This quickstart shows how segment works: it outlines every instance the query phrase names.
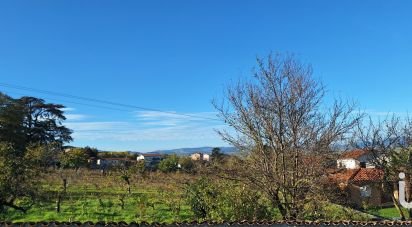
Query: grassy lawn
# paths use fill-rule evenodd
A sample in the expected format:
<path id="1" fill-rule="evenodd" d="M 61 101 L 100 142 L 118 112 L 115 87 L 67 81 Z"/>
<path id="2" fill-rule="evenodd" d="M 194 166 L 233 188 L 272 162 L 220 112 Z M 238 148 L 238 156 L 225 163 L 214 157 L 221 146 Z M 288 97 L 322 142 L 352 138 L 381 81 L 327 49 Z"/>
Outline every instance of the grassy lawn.
<path id="1" fill-rule="evenodd" d="M 68 184 L 67 191 L 64 195 L 61 204 L 61 210 L 58 214 L 55 209 L 58 192 L 62 192 L 61 173 L 51 173 L 44 176 L 42 187 L 47 191 L 41 201 L 26 213 L 21 212 L 9 209 L 5 216 L 1 218 L 7 221 L 19 222 L 32 221 L 83 221 L 124 221 L 128 222 L 135 221 L 159 222 L 188 221 L 194 220 L 195 218 L 189 206 L 185 203 L 184 196 L 183 182 L 191 181 L 190 176 L 176 174 L 168 175 L 157 173 L 144 177 L 136 177 L 131 180 L 132 184 L 132 193 L 127 193 L 125 182 L 115 173 L 103 176 L 97 172 L 83 170 L 83 172 L 78 172 L 68 171 L 64 173 L 68 179 Z"/>
<path id="2" fill-rule="evenodd" d="M 175 211 L 172 209 L 161 200 L 150 199 L 146 204 L 140 202 L 137 196 L 133 195 L 128 199 L 126 201 L 123 210 L 116 198 L 108 197 L 104 199 L 97 199 L 93 198 L 78 200 L 64 201 L 61 207 L 61 212 L 57 213 L 55 210 L 55 204 L 51 203 L 43 203 L 30 209 L 26 214 L 19 212 L 9 212 L 7 219 L 14 222 L 35 221 L 107 221 L 124 221 L 128 222 L 135 221 L 146 221 L 150 222 L 154 221 L 159 222 L 168 222 L 189 220 L 193 220 L 193 215 L 188 207 L 183 204 L 180 211 Z"/>
<path id="3" fill-rule="evenodd" d="M 398 210 L 394 207 L 388 207 L 386 208 L 378 208 L 368 209 L 367 212 L 371 214 L 379 216 L 384 218 L 391 219 L 396 219 L 400 218 L 400 216 Z M 409 217 L 408 213 L 406 209 L 402 208 L 402 210 L 407 219 Z"/>
<path id="4" fill-rule="evenodd" d="M 98 171 L 82 170 L 78 172 L 72 170 L 68 170 L 64 172 L 49 172 L 43 176 L 40 185 L 45 192 L 41 200 L 26 213 L 10 209 L 0 220 L 16 222 L 41 221 L 91 221 L 95 222 L 100 221 L 111 222 L 109 221 L 142 222 L 140 221 L 167 223 L 197 220 L 195 216 L 185 199 L 185 184 L 196 179 L 195 176 L 177 173 L 173 174 L 151 173 L 144 176 L 138 175 L 131 177 L 131 193 L 127 193 L 127 186 L 118 173 L 112 172 L 102 176 Z M 320 219 L 328 220 L 369 220 L 369 216 L 352 209 L 329 203 L 325 203 L 320 207 L 327 214 Z M 368 210 L 368 213 L 388 218 L 400 217 L 395 208 L 378 209 Z M 56 201 L 60 192 L 63 196 L 61 202 L 61 212 L 56 212 Z M 316 212 L 309 208 L 308 219 L 318 219 Z M 62 178 L 67 178 L 67 192 L 63 193 Z M 274 219 L 281 219 L 279 212 L 275 208 Z"/>

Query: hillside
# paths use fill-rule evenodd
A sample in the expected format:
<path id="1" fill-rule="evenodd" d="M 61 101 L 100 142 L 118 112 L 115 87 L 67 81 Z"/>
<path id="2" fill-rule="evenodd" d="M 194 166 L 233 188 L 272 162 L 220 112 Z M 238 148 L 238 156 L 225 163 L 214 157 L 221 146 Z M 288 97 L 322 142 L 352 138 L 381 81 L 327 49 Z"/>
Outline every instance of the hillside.
<path id="1" fill-rule="evenodd" d="M 212 150 L 215 147 L 199 147 L 195 148 L 182 148 L 166 150 L 158 150 L 150 152 L 147 153 L 151 153 L 170 154 L 176 154 L 180 156 L 184 156 L 189 155 L 196 152 L 200 152 L 208 154 L 210 154 Z M 235 147 L 220 147 L 220 148 L 222 152 L 223 153 L 232 155 L 237 153 L 237 151 Z"/>

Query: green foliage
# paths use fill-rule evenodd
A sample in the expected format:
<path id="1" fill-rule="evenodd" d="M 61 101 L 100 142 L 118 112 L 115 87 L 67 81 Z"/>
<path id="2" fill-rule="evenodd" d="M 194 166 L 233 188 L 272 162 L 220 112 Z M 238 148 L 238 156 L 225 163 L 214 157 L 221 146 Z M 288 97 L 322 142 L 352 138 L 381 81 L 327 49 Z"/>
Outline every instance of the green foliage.
<path id="1" fill-rule="evenodd" d="M 136 159 L 136 154 L 132 154 L 129 152 L 125 152 L 117 151 L 115 152 L 100 152 L 98 153 L 98 157 L 103 158 L 125 158 Z"/>
<path id="2" fill-rule="evenodd" d="M 26 142 L 32 143 L 47 144 L 52 142 L 56 142 L 62 144 L 65 142 L 70 142 L 72 139 L 71 134 L 71 130 L 62 125 L 62 121 L 66 119 L 63 113 L 64 106 L 59 104 L 45 103 L 43 99 L 32 97 L 23 97 L 17 100 L 17 102 L 24 107 L 24 118 L 23 125 L 25 126 Z"/>
<path id="3" fill-rule="evenodd" d="M 166 223 L 196 220 L 192 207 L 187 198 L 186 188 L 182 188 L 181 181 L 198 183 L 197 176 L 179 173 L 171 173 L 151 172 L 152 177 L 143 178 L 132 176 L 131 186 L 133 190 L 131 194 L 125 193 L 123 182 L 119 172 L 111 172 L 111 175 L 102 175 L 99 171 L 83 169 L 78 171 L 69 169 L 51 170 L 46 174 L 40 176 L 41 181 L 36 183 L 36 188 L 42 188 L 48 191 L 25 213 L 20 212 L 13 209 L 7 209 L 0 218 L 5 221 L 20 222 L 53 221 L 91 221 L 95 222 L 100 221 L 153 222 Z M 270 215 L 261 218 L 278 220 L 282 218 L 277 210 L 269 208 L 265 199 L 252 190 L 245 188 L 241 185 L 236 185 L 213 181 L 213 185 L 204 184 L 204 187 L 210 186 L 213 190 L 208 191 L 214 195 L 205 198 L 216 198 L 217 201 L 206 200 L 212 205 L 209 210 L 211 214 L 206 218 L 209 220 L 220 221 L 224 219 L 228 221 L 238 219 L 243 219 L 244 215 L 232 214 L 238 211 L 244 213 L 252 207 L 264 206 Z M 319 206 L 324 208 L 327 213 L 324 220 L 365 220 L 365 215 L 350 209 L 328 203 L 320 203 Z M 61 174 L 67 176 L 68 184 L 67 191 L 61 204 L 61 213 L 55 211 L 57 193 L 61 191 Z M 308 218 L 313 219 L 309 213 Z M 311 207 L 306 207 L 309 212 Z M 213 180 L 206 180 L 207 183 Z M 226 196 L 230 199 L 224 198 Z"/>
<path id="4" fill-rule="evenodd" d="M 31 145 L 27 148 L 27 152 L 26 156 L 37 166 L 42 167 L 48 167 L 56 164 L 58 157 L 58 155 L 61 151 L 59 144 L 53 143 L 45 145 Z"/>
<path id="5" fill-rule="evenodd" d="M 222 150 L 218 147 L 216 147 L 212 149 L 211 157 L 212 161 L 218 161 L 222 160 L 222 159 L 224 155 L 221 151 Z"/>
<path id="6" fill-rule="evenodd" d="M 364 213 L 341 205 L 331 203 L 331 202 L 327 201 L 323 198 L 318 198 L 314 197 L 306 200 L 310 201 L 306 203 L 304 207 L 302 216 L 307 220 L 349 220 L 366 221 L 370 219 L 371 217 Z"/>
<path id="7" fill-rule="evenodd" d="M 96 158 L 98 155 L 98 150 L 96 148 L 92 148 L 88 146 L 84 147 L 86 148 L 83 148 L 86 154 L 89 158 L 94 157 Z"/>
<path id="8" fill-rule="evenodd" d="M 369 213 L 373 215 L 378 215 L 378 216 L 390 219 L 395 218 L 401 218 L 399 214 L 399 211 L 394 207 L 387 207 L 383 208 L 372 208 L 366 211 Z M 406 216 L 406 218 L 409 218 L 407 209 L 403 208 L 401 208 L 403 212 Z"/>
<path id="9" fill-rule="evenodd" d="M 138 162 L 137 160 L 136 166 L 134 168 L 136 169 L 136 173 L 143 174 L 145 172 L 146 168 L 145 169 L 145 164 L 144 160 L 139 160 Z"/>
<path id="10" fill-rule="evenodd" d="M 46 103 L 41 99 L 33 97 L 22 97 L 18 99 L 14 99 L 4 94 L 0 93 L 0 167 L 1 171 L 0 176 L 0 212 L 4 212 L 8 208 L 13 208 L 25 212 L 32 206 L 38 193 L 42 189 L 36 188 L 34 180 L 38 174 L 38 167 L 41 166 L 45 167 L 51 164 L 55 159 L 55 155 L 64 142 L 68 142 L 72 140 L 71 135 L 71 130 L 62 125 L 62 121 L 66 119 L 62 112 L 63 105 Z"/>
<path id="11" fill-rule="evenodd" d="M 412 150 L 411 146 L 406 148 L 402 148 L 396 149 L 391 152 L 390 151 L 390 156 L 388 165 L 388 169 L 396 179 L 399 173 L 400 172 L 404 172 L 408 177 L 412 175 Z"/>
<path id="12" fill-rule="evenodd" d="M 268 201 L 258 193 L 247 188 L 243 185 L 238 185 L 228 182 L 213 182 L 204 178 L 202 178 L 189 185 L 187 189 L 187 200 L 197 218 L 209 220 L 224 220 L 228 221 L 241 220 L 251 220 L 274 219 L 274 211 L 270 207 Z"/>
<path id="13" fill-rule="evenodd" d="M 166 173 L 170 172 L 174 172 L 178 169 L 179 159 L 176 154 L 174 154 L 169 156 L 168 156 L 164 159 L 158 164 L 158 169 Z"/>
<path id="14" fill-rule="evenodd" d="M 73 148 L 60 154 L 60 158 L 59 159 L 62 167 L 65 168 L 78 168 L 83 167 L 87 165 L 87 162 L 88 156 L 85 150 L 80 148 Z"/>
<path id="15" fill-rule="evenodd" d="M 24 149 L 26 140 L 25 136 L 25 129 L 23 124 L 24 118 L 24 107 L 19 103 L 15 100 L 8 96 L 4 94 L 0 93 L 0 141 L 9 143 L 14 145 L 15 148 Z"/>
<path id="16" fill-rule="evenodd" d="M 5 143 L 0 143 L 0 213 L 4 212 L 8 208 L 13 208 L 25 212 L 34 204 L 36 196 L 39 190 L 36 187 L 35 181 L 38 170 L 30 157 L 27 157 L 24 151 L 14 148 L 11 144 Z"/>
<path id="17" fill-rule="evenodd" d="M 72 140 L 70 130 L 62 125 L 62 121 L 66 119 L 61 109 L 65 107 L 58 104 L 46 103 L 41 99 L 33 97 L 22 97 L 18 99 L 14 99 L 6 95 L 0 93 L 0 141 L 12 143 L 16 148 L 23 149 L 30 144 L 40 144 L 42 145 L 56 142 L 62 145 L 64 142 L 68 142 Z"/>
<path id="18" fill-rule="evenodd" d="M 179 163 L 181 167 L 181 170 L 187 173 L 194 173 L 195 165 L 193 161 L 190 157 L 182 157 L 179 159 Z"/>

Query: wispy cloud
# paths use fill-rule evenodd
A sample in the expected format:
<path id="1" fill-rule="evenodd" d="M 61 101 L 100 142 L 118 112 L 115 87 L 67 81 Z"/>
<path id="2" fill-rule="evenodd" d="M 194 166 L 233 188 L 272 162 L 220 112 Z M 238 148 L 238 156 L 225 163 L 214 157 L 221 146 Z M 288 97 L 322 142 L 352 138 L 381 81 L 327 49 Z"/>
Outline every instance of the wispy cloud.
<path id="1" fill-rule="evenodd" d="M 173 126 L 197 124 L 205 124 L 203 123 L 212 124 L 217 124 L 210 119 L 216 118 L 216 113 L 214 112 L 185 113 L 182 115 L 174 114 L 174 112 L 167 112 L 145 111 L 139 111 L 135 112 L 137 120 L 144 125 L 155 126 Z"/>
<path id="2" fill-rule="evenodd" d="M 139 111 L 132 113 L 131 119 L 126 121 L 94 121 L 68 122 L 64 124 L 74 131 L 73 136 L 75 140 L 77 139 L 94 141 L 99 140 L 111 141 L 115 142 L 134 141 L 142 142 L 147 141 L 186 141 L 190 140 L 199 141 L 199 144 L 205 144 L 201 141 L 210 140 L 220 140 L 214 129 L 220 129 L 224 127 L 223 123 L 219 121 L 209 120 L 204 118 L 215 118 L 216 113 L 212 112 L 188 113 L 184 115 L 177 115 L 170 113 L 166 113 L 151 111 Z"/>
<path id="3" fill-rule="evenodd" d="M 359 111 L 359 113 L 363 113 L 368 115 L 371 117 L 375 118 L 386 117 L 390 117 L 394 115 L 400 117 L 406 117 L 411 114 L 410 113 L 406 111 L 382 111 L 370 109 L 366 109 L 366 110 Z"/>
<path id="4" fill-rule="evenodd" d="M 66 107 L 62 109 L 64 112 L 70 112 L 75 111 L 75 108 L 70 107 Z"/>
<path id="5" fill-rule="evenodd" d="M 118 130 L 120 131 L 126 129 L 131 126 L 128 122 L 124 122 L 118 121 L 120 122 L 112 121 L 99 121 L 97 122 L 67 122 L 66 121 L 65 126 L 70 128 L 72 129 L 76 132 L 91 131 L 114 131 Z"/>
<path id="6" fill-rule="evenodd" d="M 79 114 L 65 114 L 66 120 L 71 121 L 77 121 L 84 120 L 89 117 L 87 115 Z"/>

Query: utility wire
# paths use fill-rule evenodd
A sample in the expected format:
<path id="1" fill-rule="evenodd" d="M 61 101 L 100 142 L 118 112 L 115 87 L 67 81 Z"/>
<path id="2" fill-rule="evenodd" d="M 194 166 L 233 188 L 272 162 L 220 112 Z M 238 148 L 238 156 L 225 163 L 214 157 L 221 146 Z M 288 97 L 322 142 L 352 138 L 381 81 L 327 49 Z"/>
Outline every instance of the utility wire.
<path id="1" fill-rule="evenodd" d="M 100 108 L 110 110 L 120 111 L 125 112 L 129 112 L 129 110 L 116 108 L 106 106 L 90 104 L 88 103 L 83 103 L 66 100 L 59 99 L 47 97 L 46 99 L 51 100 L 52 100 L 63 103 L 70 103 L 74 104 L 87 106 L 90 107 Z M 23 96 L 30 96 L 30 94 L 17 92 L 13 91 L 7 91 L 6 90 L 7 94 L 11 94 Z"/>
<path id="2" fill-rule="evenodd" d="M 189 114 L 178 113 L 174 112 L 159 110 L 161 109 L 148 108 L 134 105 L 126 104 L 115 102 L 103 100 L 92 98 L 85 97 L 72 95 L 58 92 L 50 91 L 39 89 L 22 86 L 4 83 L 0 82 L 0 86 L 15 89 L 28 91 L 40 93 L 57 96 L 75 99 L 86 101 L 111 105 L 118 106 L 135 109 L 139 109 L 141 110 L 157 112 L 169 114 L 176 115 L 184 116 L 194 118 L 209 120 L 218 121 L 222 121 L 220 120 L 215 118 L 198 116 Z"/>
<path id="3" fill-rule="evenodd" d="M 48 100 L 52 100 L 63 103 L 70 103 L 92 107 L 104 109 L 119 111 L 125 112 L 129 112 L 129 110 L 123 109 L 115 108 L 99 105 L 95 105 L 93 104 L 76 102 L 65 100 L 47 97 Z M 129 128 L 125 128 L 119 127 L 121 128 L 116 128 L 116 130 L 110 129 L 76 129 L 75 132 L 80 132 L 91 133 L 95 132 L 104 133 L 112 133 L 116 131 L 118 134 L 119 130 L 122 132 L 127 132 L 131 130 L 133 130 L 133 128 L 127 127 Z M 30 94 L 13 91 L 6 90 L 4 91 L 8 93 L 6 94 L 10 94 L 22 96 L 31 96 Z M 77 123 L 75 122 L 68 122 L 71 123 Z M 6 104 L 9 105 L 13 105 L 11 104 Z"/>

